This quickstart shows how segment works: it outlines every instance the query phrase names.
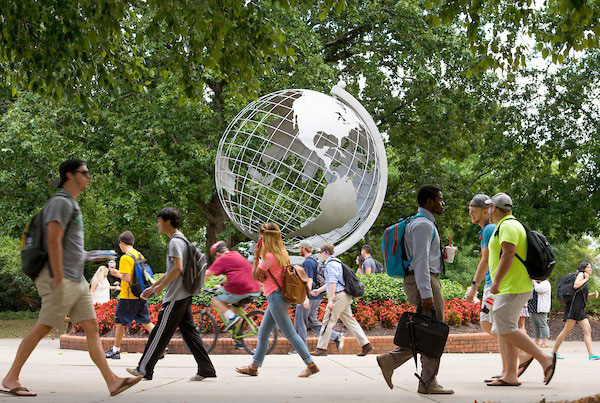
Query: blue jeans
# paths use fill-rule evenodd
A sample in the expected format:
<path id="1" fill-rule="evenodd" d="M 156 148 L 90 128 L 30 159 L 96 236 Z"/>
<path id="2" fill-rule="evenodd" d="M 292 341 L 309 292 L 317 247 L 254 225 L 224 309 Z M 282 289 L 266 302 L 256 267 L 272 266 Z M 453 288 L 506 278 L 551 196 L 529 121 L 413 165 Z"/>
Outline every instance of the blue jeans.
<path id="1" fill-rule="evenodd" d="M 323 324 L 318 319 L 318 312 L 321 301 L 321 298 L 318 299 L 309 299 L 310 305 L 309 309 L 304 308 L 302 304 L 298 304 L 296 307 L 295 320 L 295 328 L 298 334 L 304 341 L 306 344 L 307 334 L 307 326 L 309 326 L 319 335 Z M 335 341 L 341 338 L 341 334 L 333 330 L 330 339 Z"/>
<path id="2" fill-rule="evenodd" d="M 287 338 L 303 360 L 307 365 L 314 361 L 301 337 L 297 333 L 288 314 L 290 304 L 283 299 L 280 291 L 275 291 L 267 297 L 268 305 L 259 329 L 258 338 L 258 343 L 253 358 L 253 365 L 260 367 L 262 364 L 268 348 L 269 341 L 269 337 L 274 327 L 277 325 L 285 337 Z"/>

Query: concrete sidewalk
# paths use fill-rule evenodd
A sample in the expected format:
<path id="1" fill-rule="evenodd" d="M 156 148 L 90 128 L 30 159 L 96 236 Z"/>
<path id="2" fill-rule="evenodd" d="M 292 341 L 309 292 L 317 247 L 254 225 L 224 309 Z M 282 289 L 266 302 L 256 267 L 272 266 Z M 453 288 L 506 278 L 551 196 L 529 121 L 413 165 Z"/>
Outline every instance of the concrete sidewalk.
<path id="1" fill-rule="evenodd" d="M 571 400 L 600 393 L 600 385 L 597 379 L 600 361 L 588 361 L 583 342 L 566 342 L 560 350 L 565 360 L 558 360 L 556 375 L 548 387 L 542 384 L 542 368 L 535 362 L 522 377 L 522 386 L 514 388 L 488 387 L 483 383 L 484 378 L 498 373 L 500 362 L 497 354 L 444 354 L 438 379 L 441 385 L 455 389 L 456 394 L 449 396 L 420 395 L 416 393 L 417 381 L 413 374 L 415 362 L 409 361 L 394 373 L 395 390 L 389 390 L 381 375 L 374 356 L 360 357 L 344 355 L 332 355 L 314 358 L 322 371 L 309 379 L 296 378 L 304 366 L 299 356 L 267 356 L 258 377 L 245 377 L 236 373 L 233 367 L 250 364 L 250 356 L 218 355 L 211 356 L 219 378 L 196 382 L 187 381 L 195 372 L 195 363 L 191 355 L 169 355 L 157 365 L 153 380 L 142 382 L 115 398 L 110 398 L 102 378 L 85 351 L 59 350 L 58 340 L 44 339 L 30 358 L 22 373 L 22 383 L 38 393 L 38 397 L 26 401 L 51 402 L 166 402 L 209 401 L 245 403 L 256 402 L 289 402 L 302 400 L 309 402 L 396 402 L 400 401 L 471 402 L 475 401 L 516 402 L 556 401 Z M 0 375 L 4 376 L 12 361 L 20 340 L 16 339 L 0 339 Z M 110 365 L 119 376 L 127 376 L 126 367 L 135 367 L 141 354 L 123 354 L 121 360 L 110 360 Z M 0 395 L 0 401 L 16 401 L 16 398 Z M 595 342 L 594 348 L 600 353 L 600 342 Z"/>

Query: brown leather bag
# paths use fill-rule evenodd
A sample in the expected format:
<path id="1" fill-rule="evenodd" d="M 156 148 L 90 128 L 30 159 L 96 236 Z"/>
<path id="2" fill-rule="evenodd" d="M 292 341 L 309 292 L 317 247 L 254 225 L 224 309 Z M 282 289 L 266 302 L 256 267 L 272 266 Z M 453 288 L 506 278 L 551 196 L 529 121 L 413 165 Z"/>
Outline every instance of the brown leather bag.
<path id="1" fill-rule="evenodd" d="M 304 269 L 300 266 L 287 265 L 284 269 L 284 281 L 283 286 L 280 284 L 269 270 L 267 271 L 279 288 L 284 299 L 291 304 L 303 304 L 310 291 L 308 287 L 308 277 Z"/>

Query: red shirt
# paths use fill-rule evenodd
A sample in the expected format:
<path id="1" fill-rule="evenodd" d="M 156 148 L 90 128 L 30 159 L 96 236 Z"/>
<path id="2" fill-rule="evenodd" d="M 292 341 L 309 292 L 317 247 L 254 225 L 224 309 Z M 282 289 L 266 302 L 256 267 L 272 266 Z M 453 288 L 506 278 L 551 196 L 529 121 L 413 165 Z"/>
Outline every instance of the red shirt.
<path id="1" fill-rule="evenodd" d="M 225 290 L 230 293 L 239 295 L 260 292 L 260 284 L 252 278 L 252 265 L 243 257 L 239 253 L 234 251 L 230 251 L 218 257 L 214 263 L 208 269 L 217 276 L 223 274 L 227 276 L 227 280 L 224 286 Z"/>

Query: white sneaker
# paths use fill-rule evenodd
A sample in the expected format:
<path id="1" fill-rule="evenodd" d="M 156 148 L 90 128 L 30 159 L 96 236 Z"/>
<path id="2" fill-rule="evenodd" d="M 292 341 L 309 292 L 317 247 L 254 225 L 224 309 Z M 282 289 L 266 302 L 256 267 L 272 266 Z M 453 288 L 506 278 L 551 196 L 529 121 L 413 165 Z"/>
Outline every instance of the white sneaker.
<path id="1" fill-rule="evenodd" d="M 337 349 L 338 352 L 341 352 L 344 346 L 345 339 L 345 335 L 344 333 L 340 333 L 338 338 L 335 342 Z"/>

